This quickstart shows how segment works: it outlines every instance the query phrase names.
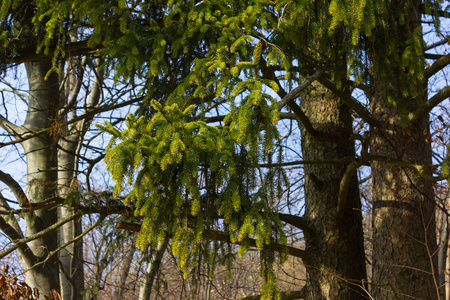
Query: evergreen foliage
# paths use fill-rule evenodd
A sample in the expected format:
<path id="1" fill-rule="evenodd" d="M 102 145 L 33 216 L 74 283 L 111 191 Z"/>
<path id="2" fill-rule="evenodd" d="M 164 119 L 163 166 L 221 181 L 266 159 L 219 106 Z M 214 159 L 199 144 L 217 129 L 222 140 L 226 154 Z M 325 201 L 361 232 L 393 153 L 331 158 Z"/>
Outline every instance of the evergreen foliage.
<path id="1" fill-rule="evenodd" d="M 405 14 L 412 13 L 401 5 L 388 5 L 386 1 L 364 0 L 314 0 L 298 1 L 278 0 L 214 1 L 178 0 L 108 1 L 98 6 L 98 1 L 41 0 L 37 1 L 2 1 L 0 13 L 0 43 L 8 60 L 20 55 L 27 46 L 13 44 L 19 33 L 15 27 L 22 13 L 32 11 L 34 16 L 28 30 L 37 52 L 52 53 L 55 69 L 59 58 L 70 54 L 70 48 L 65 48 L 71 34 L 77 33 L 86 38 L 87 45 L 106 58 L 105 68 L 114 74 L 116 80 L 147 79 L 146 89 L 140 92 L 144 99 L 139 111 L 127 117 L 127 129 L 119 130 L 110 124 L 98 125 L 102 130 L 113 135 L 106 157 L 108 168 L 117 184 L 114 191 L 115 197 L 126 191 L 126 203 L 134 207 L 136 216 L 144 218 L 138 240 L 140 247 L 155 246 L 168 236 L 172 238 L 173 249 L 186 276 L 202 248 L 204 230 L 211 229 L 226 231 L 230 236 L 231 242 L 240 244 L 241 254 L 249 248 L 248 238 L 256 237 L 256 245 L 261 254 L 261 277 L 265 279 L 262 289 L 265 299 L 279 298 L 273 266 L 275 259 L 275 244 L 286 244 L 283 226 L 277 215 L 276 201 L 287 181 L 280 166 L 262 169 L 260 163 L 279 164 L 283 157 L 273 152 L 280 138 L 277 126 L 279 118 L 278 98 L 283 96 L 283 85 L 299 84 L 326 61 L 332 65 L 325 76 L 339 89 L 353 88 L 372 81 L 375 73 L 378 81 L 387 83 L 388 101 L 395 106 L 397 95 L 413 98 L 423 96 L 425 79 L 422 28 L 419 24 L 409 24 Z M 424 10 L 431 10 L 439 6 L 440 1 L 426 1 Z M 398 34 L 408 35 L 406 44 L 398 44 Z M 266 76 L 269 69 L 278 76 Z M 205 256 L 215 257 L 215 250 Z M 279 260 L 286 259 L 283 252 Z"/>

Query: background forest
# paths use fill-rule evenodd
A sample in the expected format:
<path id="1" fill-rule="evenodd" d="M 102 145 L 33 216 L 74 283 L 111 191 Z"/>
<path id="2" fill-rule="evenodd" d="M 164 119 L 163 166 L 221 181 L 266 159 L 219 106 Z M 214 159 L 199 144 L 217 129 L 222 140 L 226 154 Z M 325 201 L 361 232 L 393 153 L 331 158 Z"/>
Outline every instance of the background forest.
<path id="1" fill-rule="evenodd" d="M 210 1 L 110 0 L 0 0 L 0 129 L 0 232 L 0 299 L 98 299 L 450 299 L 449 218 L 449 100 L 449 2 L 441 0 L 224 0 Z"/>

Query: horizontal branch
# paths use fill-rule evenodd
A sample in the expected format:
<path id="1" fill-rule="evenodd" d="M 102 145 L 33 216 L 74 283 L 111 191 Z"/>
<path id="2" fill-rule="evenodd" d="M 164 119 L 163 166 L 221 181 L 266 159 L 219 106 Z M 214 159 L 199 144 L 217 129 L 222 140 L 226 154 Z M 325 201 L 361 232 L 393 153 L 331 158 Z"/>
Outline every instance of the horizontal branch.
<path id="1" fill-rule="evenodd" d="M 11 63 L 18 64 L 26 62 L 51 60 L 53 57 L 55 52 L 55 48 L 47 52 L 49 53 L 40 52 L 42 53 L 36 53 L 37 48 L 29 48 L 31 49 L 26 49 L 22 51 L 16 56 L 7 60 Z M 88 46 L 88 42 L 86 39 L 85 41 L 81 41 L 70 43 L 64 46 L 65 59 L 66 58 L 94 53 L 100 48 L 92 48 Z"/>
<path id="2" fill-rule="evenodd" d="M 284 96 L 278 104 L 280 110 L 289 103 L 289 101 L 293 100 L 298 97 L 300 93 L 306 89 L 308 87 L 323 74 L 328 67 L 328 64 L 325 64 L 324 66 L 317 70 L 314 74 L 309 77 L 298 86 L 291 91 L 285 96 Z"/>
<path id="3" fill-rule="evenodd" d="M 220 116 L 208 117 L 207 117 L 203 119 L 206 123 L 211 123 L 224 121 L 225 115 L 218 115 Z M 297 118 L 296 114 L 292 113 L 284 112 L 280 112 L 279 115 L 279 119 L 292 119 L 290 120 L 297 119 Z"/>
<path id="4" fill-rule="evenodd" d="M 301 217 L 294 215 L 282 213 L 279 213 L 277 214 L 280 220 L 295 227 L 304 231 L 306 231 L 310 230 L 310 229 L 306 221 L 303 217 Z"/>
<path id="5" fill-rule="evenodd" d="M 449 54 L 441 56 L 439 59 L 438 59 L 430 66 L 424 70 L 424 76 L 427 78 L 429 78 L 441 70 L 445 67 L 450 64 L 450 54 Z"/>
<path id="6" fill-rule="evenodd" d="M 433 176 L 430 171 L 431 168 L 439 167 L 436 165 L 422 165 L 411 163 L 406 162 L 401 160 L 390 158 L 382 156 L 367 154 L 367 161 L 380 161 L 388 163 L 403 168 L 409 169 L 417 172 L 420 176 L 426 180 L 434 182 L 445 180 L 447 179 L 446 177 L 441 175 L 437 176 Z"/>
<path id="7" fill-rule="evenodd" d="M 1 252 L 0 253 L 0 259 L 4 258 L 6 256 L 23 245 L 33 240 L 37 239 L 46 235 L 52 232 L 53 232 L 66 223 L 70 221 L 78 218 L 82 216 L 83 212 L 79 211 L 79 212 L 61 219 L 57 222 L 46 228 L 46 229 L 39 232 L 30 236 L 20 239 L 14 242 L 14 245 Z"/>
<path id="8" fill-rule="evenodd" d="M 95 108 L 78 117 L 74 118 L 69 121 L 58 124 L 61 127 L 76 123 L 81 120 L 94 116 L 97 114 L 105 112 L 110 111 L 142 101 L 145 97 L 140 97 L 133 99 L 117 104 L 106 105 L 102 107 Z M 23 134 L 17 137 L 15 141 L 6 142 L 4 143 L 0 143 L 0 147 L 2 147 L 19 143 L 26 141 L 32 138 L 49 132 L 55 130 L 51 126 L 50 128 L 46 128 L 36 132 L 27 131 L 27 129 L 23 127 Z"/>
<path id="9" fill-rule="evenodd" d="M 353 97 L 349 94 L 343 91 L 338 89 L 335 84 L 331 83 L 327 78 L 321 77 L 319 80 L 322 85 L 323 85 L 333 93 L 340 98 L 341 98 L 344 103 L 352 109 L 365 121 L 371 126 L 378 127 L 378 123 L 376 119 L 374 119 L 368 110 L 360 103 Z"/>
<path id="10" fill-rule="evenodd" d="M 427 51 L 444 44 L 449 43 L 449 37 L 446 37 L 446 38 L 442 40 L 425 46 L 424 50 Z"/>
<path id="11" fill-rule="evenodd" d="M 15 180 L 9 174 L 5 173 L 0 170 L 0 181 L 1 181 L 6 184 L 13 193 L 18 202 L 21 207 L 24 207 L 25 205 L 30 203 L 25 193 L 19 183 Z"/>
<path id="12" fill-rule="evenodd" d="M 30 213 L 36 210 L 45 208 L 57 205 L 57 204 L 61 204 L 64 200 L 64 199 L 57 197 L 53 198 L 45 201 L 36 203 L 30 202 L 29 202 L 25 204 L 19 209 L 12 209 L 0 210 L 0 215 L 7 215 L 11 216 L 14 215 L 18 215 L 26 213 Z"/>
<path id="13" fill-rule="evenodd" d="M 424 56 L 424 58 L 428 59 L 432 59 L 436 60 L 442 57 L 444 55 L 440 54 L 435 54 L 425 53 Z"/>
<path id="14" fill-rule="evenodd" d="M 443 88 L 426 102 L 418 109 L 415 112 L 408 115 L 408 119 L 411 124 L 414 124 L 419 122 L 428 115 L 429 112 L 440 103 L 450 97 L 450 87 L 448 86 Z"/>
<path id="15" fill-rule="evenodd" d="M 226 242 L 227 243 L 233 243 L 230 238 L 229 234 L 220 231 L 210 230 L 204 230 L 201 237 L 205 240 Z M 302 259 L 305 255 L 305 250 L 304 250 L 289 246 L 285 246 L 280 244 L 275 244 L 275 250 L 281 252 L 281 251 L 288 250 L 289 255 L 297 257 Z M 123 229 L 135 232 L 139 232 L 142 226 L 139 224 L 124 222 L 119 222 L 116 224 L 116 228 Z M 249 246 L 256 247 L 256 240 L 250 238 L 246 241 L 249 241 Z M 239 244 L 238 242 L 233 244 Z"/>
<path id="16" fill-rule="evenodd" d="M 258 165 L 260 167 L 264 168 L 281 167 L 296 166 L 308 164 L 348 164 L 352 162 L 355 158 L 353 156 L 350 156 L 339 159 L 331 160 L 304 160 L 294 161 L 282 163 L 262 164 Z"/>
<path id="17" fill-rule="evenodd" d="M 301 290 L 297 291 L 290 291 L 280 292 L 281 299 L 284 300 L 304 299 L 306 298 L 306 284 Z M 260 300 L 262 296 L 263 295 L 251 295 L 253 296 L 249 296 L 242 298 L 238 299 L 240 300 Z"/>

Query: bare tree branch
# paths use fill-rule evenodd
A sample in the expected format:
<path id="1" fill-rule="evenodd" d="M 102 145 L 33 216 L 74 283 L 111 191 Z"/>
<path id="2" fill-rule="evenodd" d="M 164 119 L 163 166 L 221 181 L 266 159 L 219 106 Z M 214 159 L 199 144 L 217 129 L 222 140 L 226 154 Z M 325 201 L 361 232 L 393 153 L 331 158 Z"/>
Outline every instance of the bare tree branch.
<path id="1" fill-rule="evenodd" d="M 8 120 L 2 115 L 0 115 L 0 127 L 2 128 L 15 138 L 17 138 L 22 134 L 24 133 L 24 129 L 14 124 Z"/>
<path id="2" fill-rule="evenodd" d="M 30 203 L 25 193 L 19 183 L 11 177 L 12 176 L 0 170 L 0 181 L 1 181 L 7 185 L 13 193 L 19 204 L 22 207 Z"/>
<path id="3" fill-rule="evenodd" d="M 31 241 L 39 238 L 56 230 L 64 224 L 70 221 L 78 218 L 82 216 L 83 212 L 79 211 L 79 212 L 62 219 L 43 230 L 37 233 L 27 237 L 14 241 L 14 245 L 1 252 L 0 253 L 0 259 L 4 258 L 4 257 L 27 243 Z"/>
<path id="4" fill-rule="evenodd" d="M 439 59 L 438 59 L 430 66 L 424 70 L 424 76 L 427 78 L 429 78 L 441 70 L 445 67 L 450 64 L 450 54 L 449 54 L 441 56 Z"/>
<path id="5" fill-rule="evenodd" d="M 322 84 L 332 92 L 339 97 L 364 120 L 370 125 L 374 127 L 378 126 L 377 120 L 373 118 L 369 111 L 360 103 L 353 97 L 349 94 L 344 92 L 345 91 L 340 90 L 332 83 L 327 79 L 322 76 L 319 80 Z"/>
<path id="6" fill-rule="evenodd" d="M 316 71 L 313 75 L 309 77 L 304 81 L 297 87 L 291 91 L 285 96 L 283 98 L 278 104 L 280 110 L 292 100 L 293 100 L 298 97 L 301 92 L 303 91 L 322 75 L 328 67 L 328 64 L 325 64 L 324 66 L 317 70 Z"/>
<path id="7" fill-rule="evenodd" d="M 409 122 L 413 124 L 418 122 L 424 118 L 430 111 L 440 103 L 446 99 L 450 97 L 450 87 L 448 86 L 443 88 L 440 91 L 432 97 L 418 109 L 413 113 L 412 113 L 408 116 Z"/>
<path id="8" fill-rule="evenodd" d="M 0 217 L 0 230 L 4 232 L 9 239 L 14 243 L 23 239 L 23 235 L 17 230 L 11 224 L 6 221 L 4 217 Z M 26 243 L 24 243 L 19 245 L 16 249 L 20 252 L 19 253 L 27 262 L 32 264 L 36 262 L 37 258 L 33 253 Z M 1 256 L 0 259 L 2 258 Z"/>
<path id="9" fill-rule="evenodd" d="M 295 227 L 300 229 L 304 231 L 306 231 L 310 230 L 310 229 L 306 221 L 303 217 L 300 217 L 295 215 L 280 213 L 278 213 L 278 216 L 280 220 Z"/>
<path id="10" fill-rule="evenodd" d="M 441 45 L 443 45 L 449 42 L 449 37 L 446 37 L 446 38 L 440 41 L 433 43 L 429 45 L 426 45 L 424 49 L 426 51 L 430 50 Z"/>

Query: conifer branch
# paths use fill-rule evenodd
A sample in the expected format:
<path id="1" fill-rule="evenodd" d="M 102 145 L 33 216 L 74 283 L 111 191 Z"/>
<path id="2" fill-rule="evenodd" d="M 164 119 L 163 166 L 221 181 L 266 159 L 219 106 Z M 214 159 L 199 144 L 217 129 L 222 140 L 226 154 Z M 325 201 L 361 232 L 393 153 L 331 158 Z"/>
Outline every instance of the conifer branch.
<path id="1" fill-rule="evenodd" d="M 18 64 L 26 62 L 51 60 L 55 53 L 56 49 L 52 49 L 47 53 L 41 52 L 36 54 L 37 48 L 30 48 L 29 49 L 25 49 L 19 52 L 19 54 L 9 59 L 8 62 Z M 99 46 L 95 48 L 88 47 L 88 42 L 86 39 L 85 41 L 81 41 L 69 43 L 66 45 L 64 47 L 65 58 L 77 56 L 90 54 L 95 52 L 103 46 Z"/>
<path id="2" fill-rule="evenodd" d="M 233 243 L 230 238 L 229 234 L 221 231 L 211 230 L 204 230 L 201 237 L 205 240 L 227 242 L 225 243 L 241 244 L 239 243 Z M 279 244 L 275 244 L 275 251 L 281 252 L 287 249 L 289 253 L 289 255 L 297 257 L 303 259 L 305 255 L 305 250 L 300 249 L 290 246 L 286 246 Z M 135 232 L 139 232 L 141 228 L 141 224 L 132 223 L 124 222 L 119 222 L 116 224 L 116 228 Z M 256 240 L 250 238 L 245 241 L 248 241 L 250 247 L 256 247 Z"/>
<path id="3" fill-rule="evenodd" d="M 315 137 L 318 133 L 318 131 L 314 128 L 309 119 L 303 111 L 297 104 L 294 100 L 290 100 L 287 105 L 291 108 L 300 124 L 302 124 L 306 132 Z"/>
<path id="4" fill-rule="evenodd" d="M 436 60 L 442 57 L 444 55 L 439 54 L 435 54 L 425 53 L 424 56 L 424 58 L 428 59 L 432 59 Z"/>
<path id="5" fill-rule="evenodd" d="M 209 117 L 202 119 L 207 123 L 212 123 L 224 121 L 225 115 L 218 115 L 220 116 Z M 292 120 L 297 119 L 297 115 L 293 113 L 284 112 L 280 112 L 279 115 L 279 119 L 288 119 Z"/>
<path id="6" fill-rule="evenodd" d="M 309 119 L 303 111 L 297 104 L 294 100 L 300 93 L 316 80 L 319 76 L 325 72 L 327 65 L 316 71 L 317 72 L 307 79 L 295 89 L 288 93 L 284 90 L 277 77 L 274 72 L 276 69 L 267 67 L 267 63 L 262 57 L 260 60 L 260 67 L 264 78 L 274 81 L 277 85 L 279 89 L 278 94 L 282 99 L 279 103 L 279 111 L 281 111 L 285 105 L 288 105 L 290 109 L 294 112 L 295 118 L 299 123 L 303 125 L 305 130 L 310 134 L 314 136 L 317 132 L 312 125 Z M 282 114 L 280 113 L 280 119 Z"/>
<path id="7" fill-rule="evenodd" d="M 416 124 L 426 116 L 427 116 L 430 111 L 440 103 L 450 97 L 450 86 L 447 86 L 442 89 L 436 94 L 432 97 L 426 102 L 418 109 L 415 112 L 408 115 L 409 122 L 412 124 Z"/>
<path id="8" fill-rule="evenodd" d="M 424 70 L 424 75 L 426 78 L 427 79 L 429 78 L 441 70 L 445 67 L 450 64 L 450 54 L 449 54 L 441 56 L 439 59 L 438 59 L 430 66 Z"/>
<path id="9" fill-rule="evenodd" d="M 431 7 L 425 8 L 425 7 L 422 3 L 421 5 L 421 13 L 425 15 L 434 16 L 432 17 L 437 16 L 441 17 L 448 18 L 450 17 L 450 13 L 446 11 L 438 9 L 435 9 Z"/>
<path id="10" fill-rule="evenodd" d="M 306 298 L 306 290 L 307 288 L 305 284 L 301 290 L 297 291 L 290 291 L 280 292 L 281 299 L 284 300 L 304 299 Z M 251 295 L 253 296 L 249 296 L 242 298 L 238 299 L 240 300 L 260 300 L 262 296 L 263 295 Z"/>
<path id="11" fill-rule="evenodd" d="M 307 164 L 347 164 L 351 163 L 354 159 L 353 155 L 339 159 L 331 160 L 304 160 L 294 161 L 282 163 L 262 164 L 259 165 L 259 167 L 267 168 L 276 167 L 282 167 L 297 166 Z"/>

